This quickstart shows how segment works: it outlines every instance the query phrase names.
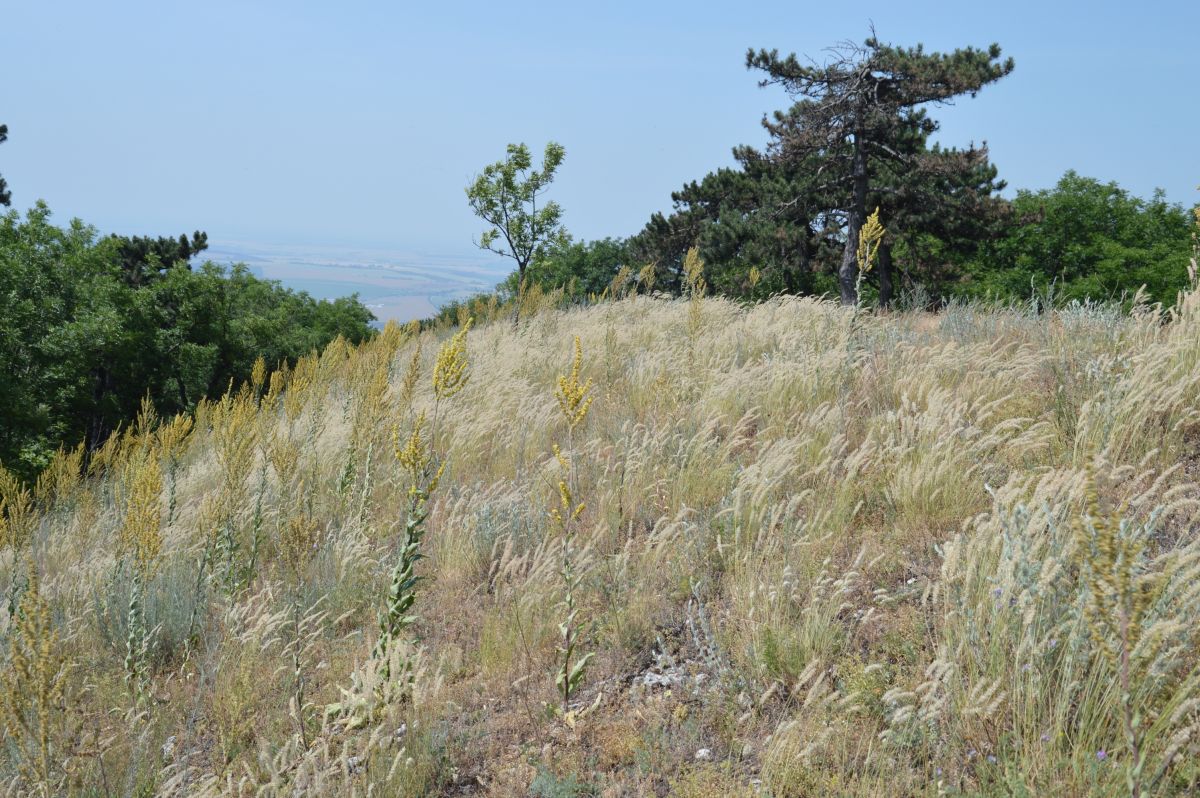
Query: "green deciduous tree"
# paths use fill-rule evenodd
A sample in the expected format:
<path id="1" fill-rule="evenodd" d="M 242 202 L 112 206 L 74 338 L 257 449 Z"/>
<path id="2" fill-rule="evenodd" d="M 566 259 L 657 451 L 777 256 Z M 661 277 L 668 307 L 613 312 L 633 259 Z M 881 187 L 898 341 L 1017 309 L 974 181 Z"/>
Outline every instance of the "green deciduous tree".
<path id="1" fill-rule="evenodd" d="M 1068 171 L 1052 190 L 1019 191 L 1012 203 L 1012 222 L 1002 236 L 984 245 L 970 267 L 972 279 L 968 289 L 971 293 L 1028 296 L 1031 289 L 1049 291 L 1064 299 L 1107 299 L 1134 294 L 1143 284 L 1151 299 L 1171 304 L 1178 290 L 1186 287 L 1192 217 L 1182 206 L 1167 202 L 1160 190 L 1148 201 L 1133 196 L 1113 182 L 1105 183 Z"/>
<path id="2" fill-rule="evenodd" d="M 98 236 L 94 229 L 76 220 L 63 229 L 51 223 L 47 207 L 40 203 L 23 219 L 14 211 L 0 217 L 0 463 L 27 476 L 37 472 L 60 445 L 73 446 L 82 440 L 95 447 L 118 426 L 135 418 L 142 398 L 149 395 L 161 416 L 188 410 L 202 397 L 221 394 L 231 381 L 247 381 L 257 356 L 273 365 L 321 347 L 339 335 L 355 343 L 371 335 L 371 313 L 353 298 L 324 303 L 253 276 L 244 265 L 223 268 L 213 263 L 158 272 L 159 256 L 151 250 L 138 272 L 155 278 L 132 282 L 123 238 Z"/>
<path id="3" fill-rule="evenodd" d="M 624 240 L 610 238 L 588 242 L 574 241 L 562 243 L 533 260 L 528 267 L 526 279 L 548 290 L 560 288 L 575 296 L 600 295 L 607 289 L 622 266 L 630 265 Z M 516 295 L 519 289 L 520 274 L 514 271 L 499 288 L 505 294 Z"/>
<path id="4" fill-rule="evenodd" d="M 509 144 L 505 159 L 487 166 L 465 190 L 473 212 L 491 226 L 479 237 L 478 246 L 516 261 L 519 284 L 524 284 L 527 268 L 534 259 L 545 256 L 556 247 L 566 243 L 567 235 L 561 223 L 562 209 L 555 201 L 539 203 L 565 156 L 565 148 L 551 141 L 546 145 L 541 169 L 534 169 L 529 149 L 525 144 Z"/>

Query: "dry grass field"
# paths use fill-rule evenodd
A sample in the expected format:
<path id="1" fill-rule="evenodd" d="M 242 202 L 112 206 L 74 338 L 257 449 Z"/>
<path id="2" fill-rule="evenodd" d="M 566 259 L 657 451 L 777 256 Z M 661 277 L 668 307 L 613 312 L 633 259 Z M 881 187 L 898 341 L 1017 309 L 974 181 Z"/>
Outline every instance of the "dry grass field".
<path id="1" fill-rule="evenodd" d="M 467 335 L 393 327 L 358 349 L 337 342 L 286 372 L 267 373 L 183 419 L 143 418 L 94 457 L 80 480 L 80 454 L 64 453 L 30 491 L 5 477 L 0 529 L 0 795 L 569 796 L 1188 795 L 1200 782 L 1200 294 L 1193 290 L 1172 310 L 1077 305 L 1050 312 L 954 305 L 939 313 L 867 313 L 812 299 L 782 298 L 750 307 L 701 295 L 675 301 L 644 297 L 476 322 Z"/>

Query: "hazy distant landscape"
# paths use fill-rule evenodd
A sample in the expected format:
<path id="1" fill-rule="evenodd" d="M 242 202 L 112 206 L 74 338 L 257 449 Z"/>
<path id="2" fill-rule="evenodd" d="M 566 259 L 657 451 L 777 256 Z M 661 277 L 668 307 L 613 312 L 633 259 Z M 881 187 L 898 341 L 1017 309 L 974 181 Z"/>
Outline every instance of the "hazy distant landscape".
<path id="1" fill-rule="evenodd" d="M 505 265 L 483 255 L 479 257 L 442 255 L 364 248 L 221 241 L 212 243 L 205 254 L 207 258 L 223 265 L 238 262 L 246 264 L 256 276 L 281 282 L 285 287 L 306 292 L 317 299 L 334 299 L 356 293 L 381 323 L 394 319 L 400 322 L 432 316 L 445 302 L 492 289 L 506 274 Z"/>

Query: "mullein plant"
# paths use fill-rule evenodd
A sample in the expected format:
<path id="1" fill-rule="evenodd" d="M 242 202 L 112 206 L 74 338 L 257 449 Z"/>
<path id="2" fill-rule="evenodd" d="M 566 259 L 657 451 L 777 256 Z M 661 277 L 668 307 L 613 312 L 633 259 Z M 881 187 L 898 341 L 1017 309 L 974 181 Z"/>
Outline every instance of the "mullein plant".
<path id="1" fill-rule="evenodd" d="M 306 612 L 303 603 L 303 583 L 307 570 L 321 543 L 321 537 L 317 521 L 306 513 L 290 518 L 282 528 L 278 544 L 281 558 L 291 583 L 291 640 L 285 645 L 285 653 L 290 660 L 292 682 L 291 711 L 298 728 L 298 733 L 304 747 L 308 748 L 305 690 L 307 683 L 305 676 L 305 665 L 317 636 L 324 613 L 317 610 L 321 600 Z"/>
<path id="2" fill-rule="evenodd" d="M 69 452 L 62 448 L 58 450 L 47 467 L 35 480 L 34 497 L 40 505 L 48 512 L 54 504 L 63 509 L 69 509 L 70 504 L 76 495 L 76 490 L 80 485 L 83 467 L 84 444 L 80 443 L 77 447 Z"/>
<path id="3" fill-rule="evenodd" d="M 364 528 L 371 513 L 371 497 L 375 486 L 374 461 L 379 445 L 379 433 L 390 410 L 388 399 L 392 364 L 395 354 L 408 335 L 408 329 L 390 321 L 381 334 L 358 350 L 351 385 L 355 401 L 346 464 L 339 492 L 344 502 L 348 500 L 352 489 L 357 489 L 357 506 L 354 516 L 359 527 Z"/>
<path id="4" fill-rule="evenodd" d="M 879 207 L 867 219 L 860 230 L 856 251 L 856 258 L 858 265 L 858 273 L 855 286 L 856 296 L 861 297 L 861 287 L 865 276 L 873 267 L 877 259 L 880 245 L 887 232 L 880 220 Z M 857 301 L 856 309 L 862 303 Z"/>
<path id="5" fill-rule="evenodd" d="M 141 455 L 126 466 L 127 502 L 125 516 L 119 531 L 119 546 L 124 556 L 131 559 L 132 576 L 127 618 L 126 656 L 125 661 L 126 681 L 130 686 L 137 704 L 142 702 L 149 686 L 149 654 L 153 633 L 146 625 L 144 604 L 146 587 L 155 574 L 162 547 L 161 522 L 162 477 L 156 450 L 148 443 Z"/>
<path id="6" fill-rule="evenodd" d="M 252 577 L 247 568 L 250 545 L 243 541 L 239 529 L 238 511 L 246 504 L 248 481 L 256 458 L 257 432 L 257 403 L 246 386 L 235 394 L 231 391 L 211 408 L 212 436 L 215 441 L 217 458 L 221 468 L 221 498 L 219 505 L 224 511 L 218 523 L 215 557 L 223 566 L 222 577 L 227 594 L 231 596 L 237 593 Z"/>
<path id="7" fill-rule="evenodd" d="M 887 232 L 880 220 L 879 210 L 877 207 L 860 228 L 856 251 L 858 270 L 855 286 L 855 302 L 849 315 L 845 348 L 846 354 L 841 388 L 842 400 L 839 404 L 844 410 L 846 397 L 848 396 L 856 370 L 855 361 L 858 355 L 856 338 L 862 304 L 862 284 L 866 274 L 871 271 L 877 258 L 880 244 Z"/>
<path id="8" fill-rule="evenodd" d="M 190 415 L 178 414 L 168 423 L 162 425 L 157 431 L 157 445 L 166 463 L 167 489 L 167 516 L 166 523 L 168 527 L 174 522 L 177 506 L 177 477 L 183 454 L 186 450 L 189 436 L 193 428 L 193 421 Z"/>
<path id="9" fill-rule="evenodd" d="M 18 777 L 13 794 L 47 796 L 59 794 L 66 787 L 69 739 L 73 736 L 68 727 L 68 687 L 72 666 L 65 653 L 48 603 L 41 594 L 37 570 L 31 557 L 27 565 L 27 576 L 20 600 L 12 618 L 13 628 L 9 643 L 8 657 L 0 676 L 0 726 L 5 742 L 4 749 L 16 759 Z"/>
<path id="10" fill-rule="evenodd" d="M 434 398 L 433 421 L 429 421 L 424 411 L 415 414 L 408 437 L 402 437 L 398 424 L 393 430 L 395 456 L 407 480 L 404 532 L 390 576 L 388 592 L 378 618 L 378 636 L 372 651 L 373 672 L 356 679 L 350 690 L 342 690 L 346 700 L 326 707 L 326 715 L 340 715 L 348 728 L 356 728 L 366 723 L 378 707 L 411 698 L 417 670 L 416 652 L 407 647 L 406 634 L 418 618 L 413 611 L 421 578 L 416 571 L 417 565 L 424 557 L 422 546 L 429 514 L 429 502 L 446 469 L 445 457 L 437 449 L 437 420 L 441 404 L 459 394 L 469 382 L 470 372 L 466 341 L 472 322 L 469 318 L 459 331 L 441 347 L 435 362 L 432 378 Z M 401 387 L 401 398 L 411 411 L 415 390 L 420 378 L 419 347 L 414 353 Z"/>
<path id="11" fill-rule="evenodd" d="M 1085 495 L 1086 509 L 1074 528 L 1076 564 L 1085 595 L 1084 612 L 1094 644 L 1116 676 L 1121 727 L 1126 749 L 1123 756 L 1129 798 L 1153 794 L 1200 729 L 1200 669 L 1194 663 L 1195 630 L 1180 622 L 1180 605 L 1193 606 L 1198 594 L 1194 586 L 1200 567 L 1195 549 L 1154 558 L 1149 552 L 1155 517 L 1140 525 L 1124 517 L 1124 506 L 1112 514 L 1102 512 L 1094 473 L 1089 467 Z"/>
<path id="12" fill-rule="evenodd" d="M 11 548 L 14 575 L 10 582 L 7 599 L 7 609 L 9 618 L 15 617 L 20 596 L 19 583 L 15 573 L 21 554 L 32 539 L 36 521 L 33 498 L 29 491 L 17 477 L 0 465 L 0 552 Z"/>
<path id="13" fill-rule="evenodd" d="M 707 292 L 707 284 L 704 278 L 704 264 L 697 247 L 692 247 L 686 253 L 683 264 L 689 300 L 688 309 L 688 342 L 689 372 L 694 375 L 696 371 L 696 358 L 697 342 L 703 327 L 703 312 L 704 298 Z"/>
<path id="14" fill-rule="evenodd" d="M 411 612 L 420 578 L 416 573 L 416 565 L 423 557 L 421 546 L 427 526 L 429 499 L 437 488 L 446 466 L 444 459 L 436 450 L 437 419 L 441 403 L 458 394 L 468 384 L 470 374 L 465 340 L 472 323 L 470 319 L 439 351 L 433 371 L 434 406 L 433 425 L 428 424 L 424 411 L 416 416 L 409 436 L 402 443 L 398 426 L 395 430 L 395 455 L 408 480 L 405 530 L 391 578 L 384 611 L 380 615 L 380 632 L 374 654 L 387 667 L 387 647 L 415 622 L 415 616 Z M 415 375 L 411 380 L 406 378 L 406 384 L 416 381 Z M 413 360 L 413 366 L 419 368 L 419 361 Z"/>
<path id="15" fill-rule="evenodd" d="M 275 423 L 275 406 L 278 396 L 266 397 L 263 391 L 267 377 L 265 361 L 260 355 L 255 361 L 252 367 L 250 387 L 250 400 L 254 406 L 254 416 L 258 428 L 256 437 L 259 453 L 258 460 L 259 464 L 258 485 L 252 517 L 248 560 L 245 565 L 242 585 L 248 589 L 253 580 L 257 569 L 265 522 L 264 503 L 266 498 L 267 480 L 269 461 L 267 454 L 267 443 L 268 431 Z"/>
<path id="16" fill-rule="evenodd" d="M 574 431 L 586 419 L 594 398 L 591 394 L 592 381 L 580 382 L 582 355 L 581 340 L 577 336 L 574 340 L 574 355 L 570 372 L 558 377 L 555 396 L 567 427 L 568 454 L 564 455 L 557 443 L 552 450 L 562 473 L 557 485 L 556 503 L 550 508 L 550 516 L 560 542 L 560 575 L 563 587 L 562 616 L 559 624 L 560 642 L 557 651 L 560 659 L 554 681 L 561 697 L 560 714 L 569 725 L 573 725 L 576 715 L 570 708 L 570 701 L 581 685 L 589 663 L 595 652 L 579 652 L 581 633 L 575 596 L 582 579 L 576 568 L 574 540 L 580 518 L 586 507 L 585 503 L 577 500 L 576 474 L 570 459 L 573 455 Z"/>

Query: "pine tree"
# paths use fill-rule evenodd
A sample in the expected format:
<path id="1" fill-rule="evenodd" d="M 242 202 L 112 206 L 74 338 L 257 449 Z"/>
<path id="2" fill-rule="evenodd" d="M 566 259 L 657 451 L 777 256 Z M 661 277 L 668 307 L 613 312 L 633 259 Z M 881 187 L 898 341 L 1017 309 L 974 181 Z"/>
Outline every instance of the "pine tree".
<path id="1" fill-rule="evenodd" d="M 802 162 L 817 156 L 822 161 L 822 182 L 813 188 L 842 195 L 845 201 L 837 203 L 844 216 L 844 247 L 838 272 L 839 290 L 843 304 L 857 303 L 855 242 L 868 213 L 870 197 L 881 189 L 879 177 L 888 168 L 901 169 L 914 163 L 915 155 L 896 145 L 924 139 L 938 129 L 937 123 L 926 115 L 921 105 L 947 103 L 964 94 L 975 95 L 982 87 L 1012 72 L 1013 59 L 1000 60 L 1001 50 L 995 43 L 984 51 L 970 47 L 947 54 L 925 52 L 922 46 L 902 48 L 880 42 L 873 33 L 861 46 L 846 42 L 832 49 L 825 64 L 802 64 L 794 54 L 782 58 L 776 50 L 748 51 L 746 67 L 763 70 L 768 76 L 759 85 L 780 85 L 797 101 L 791 108 L 763 121 L 772 136 L 769 155 L 784 162 Z"/>
<path id="2" fill-rule="evenodd" d="M 9 206 L 11 203 L 11 193 L 8 191 L 6 182 L 1 174 L 0 176 L 0 206 Z M 0 143 L 6 142 L 8 130 L 7 125 L 0 125 Z"/>

